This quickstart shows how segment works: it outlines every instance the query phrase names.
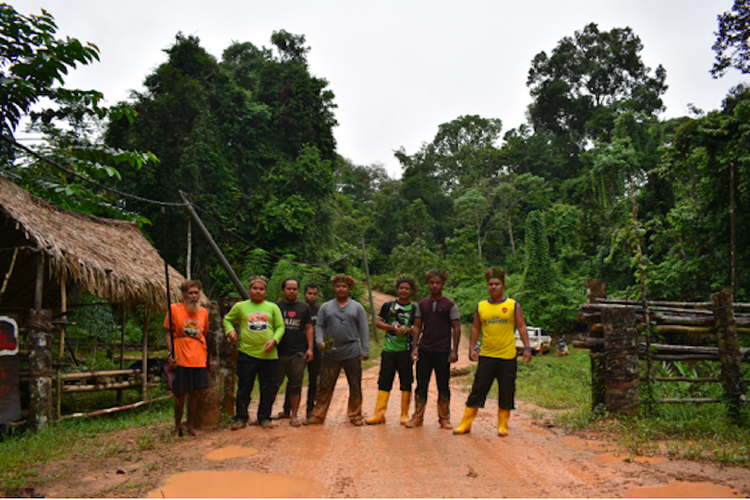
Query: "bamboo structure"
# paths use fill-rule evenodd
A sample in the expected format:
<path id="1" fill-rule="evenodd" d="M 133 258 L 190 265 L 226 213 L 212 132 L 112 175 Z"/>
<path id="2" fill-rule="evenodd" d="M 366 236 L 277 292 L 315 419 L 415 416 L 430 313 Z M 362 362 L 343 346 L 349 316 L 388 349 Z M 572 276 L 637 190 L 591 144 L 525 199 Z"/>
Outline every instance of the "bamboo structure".
<path id="1" fill-rule="evenodd" d="M 626 359 L 631 363 L 629 373 L 633 373 L 632 359 L 636 359 L 635 372 L 637 374 L 637 360 L 676 362 L 707 361 L 721 362 L 722 371 L 721 377 L 700 377 L 678 376 L 637 378 L 645 382 L 684 382 L 697 384 L 722 383 L 725 398 L 666 398 L 654 401 L 660 403 L 706 403 L 727 402 L 730 414 L 734 418 L 738 417 L 740 403 L 747 389 L 747 380 L 743 379 L 741 363 L 750 361 L 750 348 L 739 348 L 738 333 L 750 333 L 750 314 L 746 312 L 734 312 L 735 309 L 748 309 L 750 304 L 744 303 L 733 303 L 727 291 L 712 294 L 712 302 L 641 301 L 608 299 L 591 295 L 591 285 L 587 279 L 588 302 L 580 306 L 578 320 L 590 324 L 588 336 L 573 342 L 574 346 L 590 349 L 592 361 L 592 390 L 595 396 L 592 402 L 593 406 L 598 405 L 594 388 L 602 386 L 602 352 L 607 353 L 610 348 L 620 352 L 612 360 L 604 356 L 604 378 L 606 407 L 610 409 L 613 400 L 627 393 L 633 378 L 624 378 Z M 638 334 L 625 338 L 621 333 L 625 327 L 619 315 L 628 313 L 631 326 L 637 331 L 645 331 L 646 307 L 650 310 L 651 332 L 686 335 L 703 341 L 719 342 L 717 347 L 638 342 Z M 638 393 L 630 391 L 635 401 Z M 630 342 L 635 339 L 635 348 Z"/>
<path id="2" fill-rule="evenodd" d="M 0 177 L 0 269 L 7 270 L 0 278 L 0 295 L 3 299 L 0 313 L 18 313 L 19 323 L 26 324 L 30 342 L 28 382 L 31 394 L 30 420 L 38 428 L 44 427 L 52 418 L 61 418 L 61 394 L 76 391 L 62 369 L 65 352 L 67 319 L 71 312 L 68 306 L 67 287 L 73 284 L 79 292 L 100 297 L 106 304 L 117 305 L 124 309 L 145 303 L 146 313 L 165 310 L 166 297 L 179 298 L 183 277 L 169 265 L 170 287 L 164 286 L 164 262 L 134 222 L 100 218 L 67 210 L 33 196 L 12 182 Z M 141 360 L 143 369 L 135 379 L 135 386 L 142 389 L 144 402 L 148 400 L 148 389 L 156 382 L 148 377 L 147 339 L 148 325 L 146 320 Z M 110 390 L 131 387 L 119 379 L 112 383 L 95 382 L 81 385 Z M 58 355 L 53 366 L 52 349 L 54 325 L 59 325 L 60 334 Z M 61 321 L 52 322 L 52 310 L 59 308 Z M 124 369 L 123 339 L 121 335 L 120 364 Z M 201 303 L 208 304 L 207 298 L 201 293 Z"/>

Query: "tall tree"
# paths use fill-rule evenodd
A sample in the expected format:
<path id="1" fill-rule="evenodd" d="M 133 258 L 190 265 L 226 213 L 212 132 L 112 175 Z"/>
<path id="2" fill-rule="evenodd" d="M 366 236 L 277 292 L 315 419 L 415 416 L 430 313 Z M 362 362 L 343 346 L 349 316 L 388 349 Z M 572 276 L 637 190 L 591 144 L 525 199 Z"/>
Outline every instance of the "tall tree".
<path id="1" fill-rule="evenodd" d="M 571 37 L 564 37 L 548 56 L 546 52 L 541 52 L 533 58 L 527 81 L 534 102 L 529 106 L 530 119 L 537 132 L 548 132 L 557 136 L 570 136 L 571 140 L 577 143 L 594 138 L 606 138 L 614 123 L 614 118 L 623 108 L 651 113 L 664 109 L 661 96 L 666 90 L 666 71 L 660 64 L 653 73 L 643 62 L 640 55 L 643 48 L 640 38 L 629 28 L 618 28 L 602 32 L 595 23 L 590 23 Z"/>
<path id="2" fill-rule="evenodd" d="M 745 74 L 750 73 L 750 2 L 746 0 L 736 0 L 731 10 L 717 16 L 718 20 L 718 30 L 715 34 L 717 39 L 712 48 L 716 54 L 714 65 L 710 71 L 714 79 L 723 76 L 729 68 L 734 68 Z"/>
<path id="3" fill-rule="evenodd" d="M 178 189 L 188 192 L 195 203 L 213 215 L 207 222 L 231 261 L 241 268 L 249 246 L 231 237 L 232 233 L 277 255 L 292 254 L 300 259 L 317 261 L 322 250 L 332 243 L 330 201 L 335 189 L 334 181 L 333 94 L 325 88 L 328 83 L 309 74 L 305 57 L 304 37 L 282 33 L 273 36 L 279 52 L 245 43 L 234 43 L 224 53 L 224 60 L 219 62 L 201 46 L 199 38 L 178 34 L 172 47 L 166 50 L 169 59 L 145 79 L 146 92 L 133 94 L 134 106 L 138 112 L 133 126 L 117 124 L 108 130 L 108 138 L 114 146 L 136 144 L 153 148 L 162 160 L 161 166 L 140 172 L 126 171 L 124 176 L 134 191 L 168 199 L 176 198 Z M 184 254 L 186 215 L 179 213 L 171 218 L 168 239 L 170 261 L 178 262 Z M 205 256 L 195 274 L 206 277 L 213 265 L 213 258 L 197 239 L 196 256 Z M 160 216 L 157 211 L 151 216 L 158 221 Z"/>

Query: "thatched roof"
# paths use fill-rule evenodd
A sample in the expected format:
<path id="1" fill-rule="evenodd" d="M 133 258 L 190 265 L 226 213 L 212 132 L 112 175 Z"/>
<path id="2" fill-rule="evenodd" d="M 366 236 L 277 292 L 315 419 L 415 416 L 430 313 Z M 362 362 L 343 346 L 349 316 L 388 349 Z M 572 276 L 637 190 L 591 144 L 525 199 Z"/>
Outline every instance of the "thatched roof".
<path id="1" fill-rule="evenodd" d="M 0 177 L 0 287 L 9 269 L 13 252 L 6 249 L 14 247 L 33 247 L 45 253 L 45 288 L 55 282 L 54 295 L 59 297 L 60 283 L 76 284 L 81 291 L 116 303 L 133 305 L 140 303 L 148 303 L 152 311 L 166 310 L 164 262 L 156 250 L 145 238 L 135 223 L 95 217 L 66 210 L 32 195 L 13 183 Z M 33 302 L 28 304 L 28 296 L 33 297 L 34 278 L 36 271 L 35 252 L 23 251 L 19 254 L 0 306 L 33 307 Z M 172 301 L 180 299 L 179 287 L 185 278 L 169 266 Z M 45 289 L 45 299 L 50 295 Z"/>

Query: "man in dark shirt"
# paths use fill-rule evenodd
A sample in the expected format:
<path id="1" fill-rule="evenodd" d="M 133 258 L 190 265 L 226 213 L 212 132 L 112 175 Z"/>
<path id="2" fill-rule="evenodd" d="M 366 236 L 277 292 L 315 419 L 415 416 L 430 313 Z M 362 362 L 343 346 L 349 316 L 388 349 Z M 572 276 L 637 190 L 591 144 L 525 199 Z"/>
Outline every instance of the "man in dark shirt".
<path id="1" fill-rule="evenodd" d="M 313 410 L 317 393 L 318 381 L 322 357 L 323 355 L 319 349 L 313 348 L 313 359 L 307 363 L 308 377 L 308 384 L 306 414 L 308 418 L 312 415 Z M 311 310 L 311 322 L 314 330 L 316 323 L 319 307 L 317 304 L 319 294 L 318 287 L 315 283 L 307 283 L 304 288 L 304 297 Z"/>
<path id="2" fill-rule="evenodd" d="M 411 428 L 423 425 L 423 420 L 427 399 L 428 389 L 431 376 L 434 370 L 438 389 L 438 418 L 441 428 L 452 429 L 450 422 L 450 364 L 458 361 L 458 350 L 461 332 L 460 327 L 460 315 L 457 305 L 441 293 L 448 274 L 440 270 L 434 269 L 425 274 L 431 295 L 418 303 L 421 318 L 415 318 L 414 331 L 414 345 L 411 358 L 416 362 L 416 371 L 417 385 L 415 393 L 415 411 L 410 421 L 404 427 Z"/>
<path id="3" fill-rule="evenodd" d="M 299 285 L 295 279 L 286 279 L 282 285 L 284 299 L 276 303 L 284 316 L 285 333 L 279 345 L 279 367 L 276 380 L 276 392 L 277 394 L 286 376 L 287 382 L 286 392 L 289 397 L 291 417 L 290 426 L 300 426 L 301 422 L 297 415 L 301 397 L 301 390 L 306 364 L 313 359 L 313 327 L 310 308 L 306 302 L 297 302 Z"/>
<path id="4" fill-rule="evenodd" d="M 308 381 L 306 416 L 309 418 L 312 414 L 313 409 L 317 392 L 317 386 L 320 368 L 321 364 L 322 354 L 319 350 L 314 348 L 313 351 L 313 359 L 307 363 Z M 319 308 L 317 303 L 319 295 L 318 285 L 314 283 L 307 283 L 304 288 L 304 297 L 311 310 L 311 322 L 314 329 Z M 285 395 L 283 410 L 273 417 L 275 419 L 281 419 L 290 418 L 291 408 L 288 390 Z"/>

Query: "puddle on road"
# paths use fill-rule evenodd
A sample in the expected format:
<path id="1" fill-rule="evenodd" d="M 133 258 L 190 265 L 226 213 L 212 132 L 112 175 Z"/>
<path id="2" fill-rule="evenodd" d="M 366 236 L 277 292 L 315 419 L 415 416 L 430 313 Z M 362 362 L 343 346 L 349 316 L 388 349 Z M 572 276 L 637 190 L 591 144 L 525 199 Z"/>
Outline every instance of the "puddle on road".
<path id="1" fill-rule="evenodd" d="M 724 498 L 739 497 L 739 492 L 731 488 L 708 483 L 676 481 L 665 486 L 658 487 L 642 488 L 631 490 L 626 493 L 626 498 Z"/>
<path id="2" fill-rule="evenodd" d="M 257 454 L 259 450 L 252 448 L 246 448 L 238 446 L 229 446 L 217 449 L 207 454 L 204 458 L 211 460 L 221 460 L 248 456 Z"/>
<path id="3" fill-rule="evenodd" d="M 171 476 L 167 479 L 166 484 L 148 494 L 146 498 L 306 498 L 320 496 L 315 486 L 308 481 L 296 478 L 273 474 L 266 474 L 248 471 L 189 471 Z"/>

